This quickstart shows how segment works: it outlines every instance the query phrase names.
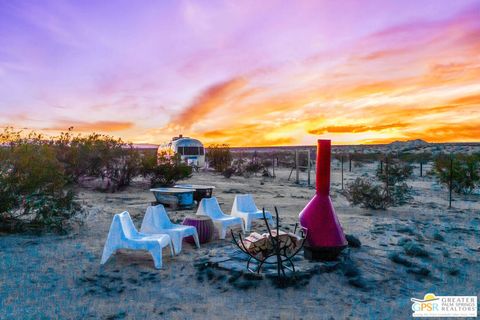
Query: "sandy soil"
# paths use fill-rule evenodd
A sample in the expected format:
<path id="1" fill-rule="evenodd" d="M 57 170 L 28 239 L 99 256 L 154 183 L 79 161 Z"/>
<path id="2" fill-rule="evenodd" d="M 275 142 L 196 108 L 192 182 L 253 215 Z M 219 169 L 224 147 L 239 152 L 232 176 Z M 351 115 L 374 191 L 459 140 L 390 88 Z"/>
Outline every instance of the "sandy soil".
<path id="1" fill-rule="evenodd" d="M 39 236 L 19 235 L 0 235 L 0 319 L 29 319 L 50 318 L 73 319 L 207 319 L 406 319 L 411 317 L 411 297 L 421 298 L 425 293 L 432 292 L 438 295 L 478 295 L 480 290 L 480 274 L 478 266 L 480 259 L 480 196 L 457 197 L 452 209 L 447 209 L 447 191 L 431 178 L 414 176 L 408 183 L 413 186 L 414 198 L 409 205 L 382 211 L 372 211 L 351 207 L 341 194 L 339 164 L 333 165 L 332 198 L 345 232 L 359 238 L 363 245 L 359 248 L 349 248 L 345 254 L 347 259 L 341 268 L 318 273 L 300 285 L 283 289 L 275 288 L 270 280 L 237 280 L 227 271 L 203 271 L 194 266 L 195 259 L 213 253 L 216 247 L 230 244 L 226 241 L 216 240 L 197 250 L 185 243 L 183 253 L 173 258 L 164 251 L 164 270 L 156 270 L 148 253 L 120 251 L 103 266 L 99 264 L 104 243 L 113 214 L 126 210 L 130 212 L 139 226 L 147 205 L 154 199 L 145 183 L 137 182 L 125 191 L 113 194 L 98 193 L 88 189 L 79 189 L 79 199 L 87 209 L 88 215 L 83 226 L 66 236 L 50 235 Z M 230 179 L 211 173 L 198 173 L 186 182 L 216 185 L 215 193 L 225 212 L 229 212 L 236 193 L 253 193 L 259 206 L 272 210 L 274 205 L 280 210 L 282 225 L 291 227 L 297 222 L 298 214 L 314 193 L 314 189 L 304 185 L 306 177 L 302 172 L 302 186 L 287 180 L 289 169 L 278 170 L 276 179 L 234 177 Z M 360 175 L 373 174 L 374 165 L 367 165 L 344 174 L 347 182 Z M 181 221 L 185 215 L 194 214 L 193 210 L 169 212 L 172 219 Z M 351 280 L 351 273 L 356 275 L 360 283 Z"/>

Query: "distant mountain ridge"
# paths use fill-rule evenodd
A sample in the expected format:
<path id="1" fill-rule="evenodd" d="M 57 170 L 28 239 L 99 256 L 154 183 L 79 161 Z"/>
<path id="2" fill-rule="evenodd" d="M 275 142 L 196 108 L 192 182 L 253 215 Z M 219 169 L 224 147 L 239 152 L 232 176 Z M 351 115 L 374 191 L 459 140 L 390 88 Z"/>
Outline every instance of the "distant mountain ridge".
<path id="1" fill-rule="evenodd" d="M 388 144 L 393 147 L 403 148 L 407 148 L 420 147 L 428 146 L 431 144 L 421 139 L 414 139 L 416 140 L 399 141 L 395 141 Z"/>

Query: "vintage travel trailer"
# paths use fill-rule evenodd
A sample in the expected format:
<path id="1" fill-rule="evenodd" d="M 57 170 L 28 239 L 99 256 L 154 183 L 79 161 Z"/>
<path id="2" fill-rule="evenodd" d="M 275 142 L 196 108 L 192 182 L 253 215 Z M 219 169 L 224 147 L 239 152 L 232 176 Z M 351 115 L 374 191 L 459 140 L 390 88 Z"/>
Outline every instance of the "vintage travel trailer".
<path id="1" fill-rule="evenodd" d="M 192 166 L 202 167 L 205 166 L 205 150 L 203 144 L 199 140 L 179 135 L 178 137 L 174 137 L 166 146 L 160 146 L 157 152 L 174 152 L 180 155 L 182 161 L 187 163 Z"/>

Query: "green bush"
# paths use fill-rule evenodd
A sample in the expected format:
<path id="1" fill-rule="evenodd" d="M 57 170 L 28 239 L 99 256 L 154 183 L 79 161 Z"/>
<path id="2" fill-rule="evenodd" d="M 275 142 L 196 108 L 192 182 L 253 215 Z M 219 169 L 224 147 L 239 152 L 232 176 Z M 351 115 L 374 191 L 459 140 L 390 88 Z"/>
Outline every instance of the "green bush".
<path id="1" fill-rule="evenodd" d="M 345 196 L 349 202 L 354 205 L 359 205 L 366 208 L 378 210 L 379 209 L 384 210 L 391 206 L 397 206 L 405 204 L 411 199 L 410 192 L 410 187 L 404 183 L 402 184 L 390 186 L 388 188 L 388 193 L 385 185 L 374 184 L 374 183 L 364 178 L 357 178 L 353 183 L 347 184 Z"/>
<path id="2" fill-rule="evenodd" d="M 142 166 L 141 171 L 143 176 L 149 179 L 151 187 L 162 187 L 174 185 L 177 181 L 190 177 L 192 173 L 192 168 L 186 164 L 180 161 L 180 156 L 176 155 L 173 157 L 169 157 L 163 154 L 159 155 L 146 155 L 142 160 Z"/>
<path id="3" fill-rule="evenodd" d="M 384 188 L 379 185 L 375 185 L 369 181 L 361 178 L 357 178 L 353 183 L 347 184 L 346 193 L 347 200 L 354 205 L 360 205 L 363 207 L 376 210 L 380 209 L 385 210 L 390 204 L 389 198 L 386 193 Z"/>
<path id="4" fill-rule="evenodd" d="M 111 191 L 116 191 L 131 184 L 132 179 L 139 174 L 141 161 L 139 152 L 130 144 L 126 144 L 120 139 L 94 133 L 84 137 L 79 135 L 73 136 L 70 129 L 67 133 L 63 133 L 56 139 L 51 142 L 55 147 L 57 151 L 57 158 L 64 166 L 66 174 L 72 182 L 77 183 L 83 178 L 88 177 L 99 178 L 108 180 L 107 189 Z"/>
<path id="5" fill-rule="evenodd" d="M 249 174 L 253 174 L 255 175 L 264 168 L 262 164 L 253 160 L 245 165 L 245 172 Z"/>
<path id="6" fill-rule="evenodd" d="M 229 146 L 225 144 L 221 145 L 216 144 L 208 146 L 206 155 L 208 163 L 212 167 L 218 172 L 223 172 L 231 165 L 232 159 L 232 155 Z"/>
<path id="7" fill-rule="evenodd" d="M 236 169 L 233 167 L 228 167 L 230 168 L 226 168 L 223 173 L 224 177 L 228 179 L 232 177 L 231 176 L 236 172 Z"/>
<path id="8" fill-rule="evenodd" d="M 410 187 L 405 183 L 401 183 L 403 184 L 397 184 L 393 186 L 389 186 L 389 194 L 388 194 L 391 205 L 396 206 L 404 205 L 414 198 L 411 195 L 411 187 Z"/>
<path id="9" fill-rule="evenodd" d="M 388 184 L 389 186 L 393 186 L 406 180 L 411 176 L 413 171 L 413 167 L 409 164 L 396 159 L 387 158 L 384 162 L 382 166 L 379 165 L 376 174 L 378 179 L 383 182 Z"/>
<path id="10" fill-rule="evenodd" d="M 450 176 L 450 171 L 451 171 L 452 179 L 452 190 L 457 193 L 462 194 L 471 194 L 480 184 L 480 158 L 478 154 L 469 155 L 463 154 L 451 155 L 453 156 L 441 155 L 437 156 L 434 161 L 434 173 L 442 184 L 449 186 Z M 453 160 L 452 165 L 453 170 L 450 170 L 451 158 Z"/>
<path id="11" fill-rule="evenodd" d="M 0 136 L 0 142 L 3 146 L 0 150 L 0 228 L 4 231 L 13 232 L 30 230 L 40 231 L 44 230 L 62 232 L 67 230 L 69 219 L 81 211 L 81 207 L 74 200 L 75 194 L 69 186 L 69 181 L 65 173 L 63 166 L 57 158 L 55 148 L 39 134 L 31 134 L 26 138 L 21 138 L 19 133 L 7 129 Z"/>
<path id="12" fill-rule="evenodd" d="M 352 183 L 347 185 L 346 194 L 347 200 L 354 205 L 360 205 L 366 208 L 375 209 L 386 209 L 391 206 L 397 206 L 405 204 L 412 198 L 410 194 L 411 188 L 404 182 L 412 173 L 412 166 L 396 159 L 387 158 L 383 166 L 379 166 L 376 173 L 376 177 L 380 183 L 375 183 L 365 178 L 358 178 Z"/>

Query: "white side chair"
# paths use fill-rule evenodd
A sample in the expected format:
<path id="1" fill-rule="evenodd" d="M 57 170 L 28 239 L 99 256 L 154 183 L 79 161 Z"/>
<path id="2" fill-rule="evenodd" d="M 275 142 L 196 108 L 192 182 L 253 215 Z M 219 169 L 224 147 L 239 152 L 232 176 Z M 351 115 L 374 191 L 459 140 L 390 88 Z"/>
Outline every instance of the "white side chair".
<path id="1" fill-rule="evenodd" d="M 244 226 L 242 218 L 224 214 L 222 211 L 216 198 L 212 197 L 213 198 L 203 198 L 200 203 L 197 211 L 196 215 L 204 215 L 208 216 L 212 219 L 217 230 L 219 234 L 220 239 L 225 239 L 227 230 L 230 227 L 236 225 L 240 225 L 242 229 L 242 232 L 245 232 Z"/>
<path id="2" fill-rule="evenodd" d="M 243 195 L 236 195 L 231 211 L 231 215 L 242 218 L 245 224 L 245 230 L 250 232 L 252 221 L 258 219 L 263 219 L 262 210 L 258 209 L 255 203 L 251 194 L 245 194 Z M 273 219 L 271 213 L 267 211 L 265 211 L 266 218 L 270 225 L 274 225 Z"/>
<path id="3" fill-rule="evenodd" d="M 113 255 L 118 249 L 147 250 L 151 255 L 156 269 L 162 268 L 162 251 L 164 247 L 170 246 L 171 255 L 173 256 L 174 254 L 170 236 L 165 234 L 152 236 L 140 233 L 137 231 L 131 218 L 128 212 L 126 211 L 120 214 L 116 214 L 113 218 L 103 252 L 101 262 L 101 264 L 105 264 L 111 255 Z"/>
<path id="4" fill-rule="evenodd" d="M 197 248 L 200 248 L 200 245 L 197 231 L 194 226 L 188 226 L 172 223 L 169 218 L 163 205 L 160 204 L 156 206 L 150 206 L 148 207 L 141 226 L 141 232 L 147 234 L 168 234 L 172 240 L 175 252 L 175 254 L 181 253 L 183 237 L 193 236 Z"/>

